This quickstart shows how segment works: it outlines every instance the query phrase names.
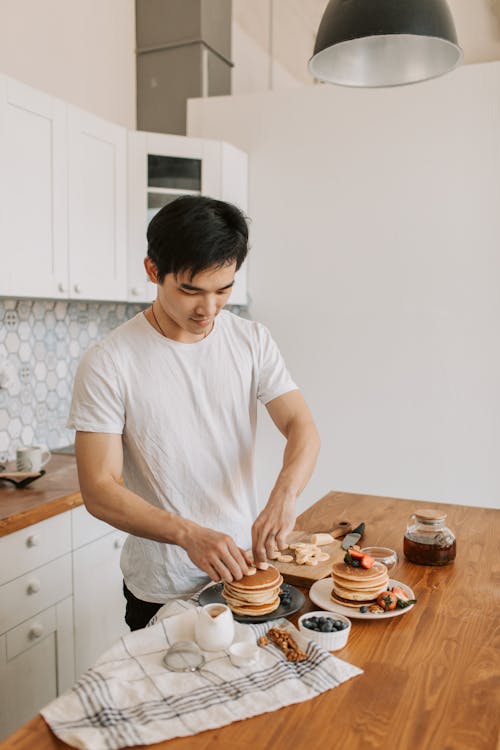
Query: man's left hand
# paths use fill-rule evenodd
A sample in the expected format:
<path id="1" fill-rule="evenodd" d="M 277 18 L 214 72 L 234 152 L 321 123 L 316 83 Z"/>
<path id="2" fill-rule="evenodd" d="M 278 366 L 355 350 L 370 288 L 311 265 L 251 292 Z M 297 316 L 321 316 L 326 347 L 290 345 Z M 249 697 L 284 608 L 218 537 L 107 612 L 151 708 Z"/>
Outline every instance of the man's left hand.
<path id="1" fill-rule="evenodd" d="M 283 495 L 279 493 L 273 493 L 265 507 L 255 521 L 252 527 L 252 548 L 255 562 L 264 562 L 267 558 L 271 559 L 276 550 L 286 549 L 288 536 L 295 524 L 296 513 L 295 506 L 297 498 L 293 495 Z"/>

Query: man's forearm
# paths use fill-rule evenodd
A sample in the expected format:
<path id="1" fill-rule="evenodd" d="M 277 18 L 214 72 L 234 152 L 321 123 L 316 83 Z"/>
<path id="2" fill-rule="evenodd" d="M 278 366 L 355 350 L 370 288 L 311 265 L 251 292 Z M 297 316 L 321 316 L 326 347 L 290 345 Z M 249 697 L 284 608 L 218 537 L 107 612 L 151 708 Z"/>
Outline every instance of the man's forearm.
<path id="1" fill-rule="evenodd" d="M 282 468 L 271 493 L 271 497 L 280 496 L 296 499 L 304 489 L 312 475 L 318 457 L 320 446 L 319 435 L 313 420 L 304 424 L 299 422 L 291 425 L 287 438 L 284 454 Z"/>
<path id="2" fill-rule="evenodd" d="M 185 546 L 185 540 L 193 523 L 160 508 L 155 507 L 110 477 L 87 486 L 83 485 L 81 489 L 83 498 L 88 511 L 93 515 L 115 527 L 134 535 L 160 542 Z"/>

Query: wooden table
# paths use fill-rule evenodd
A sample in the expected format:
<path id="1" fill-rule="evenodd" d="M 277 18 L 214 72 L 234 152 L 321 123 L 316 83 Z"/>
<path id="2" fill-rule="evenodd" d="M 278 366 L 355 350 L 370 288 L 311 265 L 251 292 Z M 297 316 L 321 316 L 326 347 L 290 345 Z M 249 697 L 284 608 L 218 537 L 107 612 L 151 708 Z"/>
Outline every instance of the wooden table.
<path id="1" fill-rule="evenodd" d="M 414 609 L 398 618 L 364 622 L 354 619 L 349 643 L 336 655 L 364 669 L 364 674 L 309 701 L 194 736 L 151 745 L 152 750 L 329 750 L 334 747 L 351 750 L 492 750 L 497 747 L 500 711 L 499 644 L 499 588 L 500 559 L 498 549 L 500 511 L 453 505 L 444 505 L 343 493 L 331 493 L 299 517 L 297 526 L 311 531 L 342 519 L 366 522 L 365 546 L 379 544 L 395 548 L 402 559 L 402 541 L 408 517 L 416 508 L 435 507 L 448 511 L 448 525 L 457 535 L 457 558 L 454 564 L 443 568 L 418 566 L 401 559 L 391 575 L 412 587 L 418 600 Z M 56 739 L 39 715 L 0 744 L 3 750 L 53 750 L 70 747 Z M 316 609 L 308 599 L 303 611 Z"/>

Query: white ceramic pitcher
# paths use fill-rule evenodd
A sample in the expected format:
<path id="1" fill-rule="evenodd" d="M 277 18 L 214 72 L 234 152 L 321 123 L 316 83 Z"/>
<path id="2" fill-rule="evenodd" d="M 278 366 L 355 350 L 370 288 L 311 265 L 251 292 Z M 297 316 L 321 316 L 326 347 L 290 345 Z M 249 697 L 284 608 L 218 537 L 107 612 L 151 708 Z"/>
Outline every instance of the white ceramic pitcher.
<path id="1" fill-rule="evenodd" d="M 229 647 L 233 641 L 235 632 L 234 621 L 232 613 L 228 606 L 223 604 L 213 603 L 198 608 L 195 626 L 195 639 L 201 649 L 207 651 L 218 651 Z"/>

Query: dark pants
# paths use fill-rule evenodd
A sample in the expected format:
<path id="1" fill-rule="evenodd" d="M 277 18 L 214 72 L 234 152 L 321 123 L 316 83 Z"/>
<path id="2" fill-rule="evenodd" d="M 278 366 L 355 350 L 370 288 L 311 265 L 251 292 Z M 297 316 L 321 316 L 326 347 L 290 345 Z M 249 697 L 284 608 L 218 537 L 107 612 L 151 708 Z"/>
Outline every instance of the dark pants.
<path id="1" fill-rule="evenodd" d="M 125 621 L 131 631 L 137 630 L 146 626 L 149 621 L 163 605 L 163 603 L 153 603 L 143 601 L 137 598 L 131 593 L 123 581 L 123 592 L 126 599 L 126 604 Z"/>

